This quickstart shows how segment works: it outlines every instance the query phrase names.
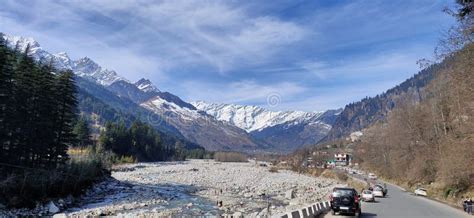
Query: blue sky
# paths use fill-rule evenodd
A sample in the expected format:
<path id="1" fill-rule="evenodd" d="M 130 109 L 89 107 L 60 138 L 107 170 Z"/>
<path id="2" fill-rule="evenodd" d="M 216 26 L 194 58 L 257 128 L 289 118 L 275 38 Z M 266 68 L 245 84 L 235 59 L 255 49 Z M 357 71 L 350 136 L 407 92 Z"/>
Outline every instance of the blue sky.
<path id="1" fill-rule="evenodd" d="M 415 1 L 301 1 L 297 0 L 247 1 L 176 0 L 164 1 L 122 1 L 112 0 L 82 1 L 27 1 L 5 0 L 0 8 L 0 31 L 8 34 L 33 37 L 49 52 L 66 51 L 73 59 L 88 56 L 104 67 L 115 71 L 132 81 L 145 77 L 150 79 L 161 89 L 175 94 L 188 101 L 199 100 L 220 103 L 233 103 L 263 106 L 272 110 L 294 110 L 315 111 L 338 108 L 367 96 L 379 94 L 410 77 L 419 70 L 416 61 L 422 58 L 432 58 L 433 51 L 444 31 L 455 21 L 441 11 L 444 7 L 452 5 L 452 1 L 419 0 Z M 278 97 L 278 104 L 268 104 L 268 98 Z"/>

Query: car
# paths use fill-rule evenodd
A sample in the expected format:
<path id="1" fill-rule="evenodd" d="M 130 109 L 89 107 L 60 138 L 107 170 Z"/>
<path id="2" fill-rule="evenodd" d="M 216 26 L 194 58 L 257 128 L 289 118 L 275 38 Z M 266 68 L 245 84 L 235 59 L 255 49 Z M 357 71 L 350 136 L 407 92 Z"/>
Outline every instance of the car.
<path id="1" fill-rule="evenodd" d="M 386 184 L 382 185 L 383 184 L 377 184 L 373 187 L 378 187 L 378 189 L 381 189 L 383 193 L 383 197 L 385 197 L 387 195 L 388 191 Z"/>
<path id="2" fill-rule="evenodd" d="M 377 178 L 377 176 L 375 174 L 371 173 L 369 173 L 368 178 L 371 179 L 376 180 Z"/>
<path id="3" fill-rule="evenodd" d="M 383 190 L 383 188 L 379 186 L 375 186 L 374 188 L 373 186 L 373 191 L 372 191 L 374 196 L 377 197 L 383 197 L 385 196 Z"/>
<path id="4" fill-rule="evenodd" d="M 362 192 L 361 199 L 362 201 L 369 202 L 373 202 L 375 201 L 375 197 L 372 191 L 368 190 L 363 190 Z"/>
<path id="5" fill-rule="evenodd" d="M 361 213 L 361 207 L 360 196 L 354 188 L 346 187 L 338 187 L 334 188 L 330 196 L 330 203 L 333 216 L 337 213 L 348 213 L 354 215 L 358 217 Z"/>
<path id="6" fill-rule="evenodd" d="M 388 190 L 387 185 L 386 183 L 382 184 L 376 184 L 379 186 L 383 188 L 384 197 L 388 194 Z"/>
<path id="7" fill-rule="evenodd" d="M 427 194 L 427 190 L 424 188 L 417 188 L 414 192 L 415 195 L 418 196 L 425 196 L 426 198 Z"/>

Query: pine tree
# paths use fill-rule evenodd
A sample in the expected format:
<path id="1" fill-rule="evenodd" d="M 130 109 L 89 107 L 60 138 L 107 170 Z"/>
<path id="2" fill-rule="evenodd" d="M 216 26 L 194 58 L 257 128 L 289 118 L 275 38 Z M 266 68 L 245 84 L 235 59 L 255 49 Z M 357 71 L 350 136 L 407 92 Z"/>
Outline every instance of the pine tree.
<path id="1" fill-rule="evenodd" d="M 14 155 L 15 161 L 18 163 L 29 165 L 33 157 L 33 143 L 35 143 L 34 126 L 34 117 L 35 115 L 33 110 L 36 98 L 35 78 L 32 76 L 37 69 L 33 59 L 28 55 L 29 51 L 29 44 L 24 52 L 20 55 L 18 65 L 15 69 L 15 72 L 13 78 L 16 84 L 14 100 L 15 112 L 12 116 L 15 126 L 11 127 L 12 133 L 12 139 L 15 140 L 15 145 L 10 149 Z"/>
<path id="2" fill-rule="evenodd" d="M 74 82 L 74 76 L 72 71 L 64 71 L 66 72 L 59 73 L 56 85 L 56 90 L 58 90 L 55 96 L 56 100 L 57 108 L 56 112 L 57 114 L 57 121 L 55 125 L 55 139 L 50 161 L 54 163 L 60 162 L 64 162 L 67 158 L 67 150 L 69 146 L 72 146 L 75 139 L 73 132 L 73 122 L 76 118 L 76 110 L 77 102 L 75 94 L 76 94 L 76 88 Z"/>
<path id="3" fill-rule="evenodd" d="M 83 147 L 87 146 L 91 144 L 90 131 L 87 121 L 84 117 L 81 117 L 76 123 L 74 127 L 73 132 L 76 136 L 77 145 Z"/>
<path id="4" fill-rule="evenodd" d="M 13 76 L 14 72 L 13 69 L 13 65 L 15 61 L 13 52 L 7 47 L 7 43 L 4 39 L 3 35 L 4 34 L 0 33 L 0 152 L 1 152 L 0 156 L 1 160 L 9 162 L 11 157 L 10 153 L 11 148 L 13 144 L 11 136 L 11 130 L 14 123 L 11 115 L 14 111 L 14 107 L 13 103 L 14 99 L 14 89 Z"/>
<path id="5" fill-rule="evenodd" d="M 43 163 L 48 164 L 50 155 L 55 150 L 51 148 L 54 146 L 55 130 L 54 132 L 57 120 L 57 113 L 56 109 L 57 107 L 55 93 L 57 93 L 56 86 L 56 78 L 53 72 L 54 70 L 51 63 L 41 67 L 34 76 L 36 84 L 37 93 L 36 106 L 35 110 L 36 114 L 35 118 L 35 134 L 37 138 L 35 146 L 33 148 L 37 158 L 36 163 L 43 165 Z"/>

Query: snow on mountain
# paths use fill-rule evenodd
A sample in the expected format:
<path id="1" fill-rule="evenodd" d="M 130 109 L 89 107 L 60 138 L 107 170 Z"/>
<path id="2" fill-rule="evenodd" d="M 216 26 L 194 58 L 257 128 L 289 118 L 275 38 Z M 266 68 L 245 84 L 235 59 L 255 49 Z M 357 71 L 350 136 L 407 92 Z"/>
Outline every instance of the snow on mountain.
<path id="1" fill-rule="evenodd" d="M 191 102 L 196 108 L 203 111 L 219 120 L 228 122 L 248 132 L 259 131 L 263 129 L 285 123 L 289 125 L 297 125 L 307 121 L 316 119 L 321 116 L 324 112 L 314 112 L 292 111 L 272 111 L 256 106 L 246 106 L 231 104 L 223 104 L 209 103 L 202 101 L 197 101 L 195 102 Z M 329 128 L 330 128 L 330 125 L 325 125 Z"/>
<path id="2" fill-rule="evenodd" d="M 107 86 L 117 81 L 121 80 L 128 81 L 125 79 L 117 75 L 115 71 L 104 69 L 92 60 L 86 57 L 76 60 L 72 60 L 64 51 L 56 54 L 52 54 L 44 50 L 37 41 L 32 38 L 27 37 L 3 35 L 4 38 L 7 42 L 9 47 L 18 49 L 20 51 L 25 51 L 29 44 L 29 54 L 37 61 L 43 63 L 52 63 L 55 68 L 62 70 L 71 70 L 79 76 L 89 79 L 102 85 Z"/>
<path id="3" fill-rule="evenodd" d="M 74 61 L 74 66 L 73 71 L 78 75 L 87 78 L 91 79 L 102 85 L 103 85 L 107 86 L 119 80 L 128 81 L 122 77 L 118 76 L 116 72 L 112 70 L 104 69 L 99 65 L 88 57 L 85 57 L 78 60 Z"/>
<path id="4" fill-rule="evenodd" d="M 141 104 L 141 106 L 159 115 L 159 119 L 151 118 L 151 121 L 156 123 L 163 122 L 169 123 L 179 129 L 186 138 L 203 146 L 208 150 L 214 151 L 227 150 L 253 152 L 264 149 L 265 145 L 255 142 L 250 135 L 240 128 L 225 122 L 220 121 L 202 111 L 195 109 L 192 105 L 189 107 L 180 105 L 175 102 L 166 100 L 160 96 L 155 96 L 155 97 Z"/>
<path id="5" fill-rule="evenodd" d="M 182 107 L 178 105 L 173 102 L 170 102 L 158 96 L 156 96 L 156 97 L 146 102 L 141 104 L 141 106 L 146 108 L 152 111 L 155 111 L 157 114 L 172 113 L 179 115 L 180 119 L 182 119 L 185 121 L 192 121 L 198 118 L 200 118 L 204 116 L 197 111 L 198 110 L 194 110 L 184 107 Z"/>
<path id="6" fill-rule="evenodd" d="M 160 92 L 160 91 L 150 80 L 142 78 L 143 79 L 138 80 L 134 85 L 140 89 L 141 90 L 145 92 Z"/>
<path id="7" fill-rule="evenodd" d="M 36 60 L 42 63 L 51 63 L 57 68 L 63 70 L 72 70 L 76 75 L 101 85 L 121 98 L 127 99 L 151 112 L 150 114 L 143 114 L 153 126 L 158 126 L 163 124 L 171 126 L 187 139 L 212 151 L 227 150 L 250 152 L 269 150 L 280 152 L 290 152 L 302 146 L 314 144 L 324 137 L 330 129 L 338 111 L 316 112 L 288 111 L 272 111 L 256 106 L 245 106 L 229 104 L 215 104 L 198 101 L 191 104 L 168 92 L 161 92 L 149 79 L 141 79 L 136 82 L 132 83 L 120 76 L 114 71 L 103 68 L 91 59 L 86 57 L 74 61 L 64 52 L 53 54 L 46 51 L 33 38 L 28 38 L 3 35 L 10 47 L 23 51 L 29 46 L 29 54 Z M 96 94 L 101 97 L 101 92 Z"/>

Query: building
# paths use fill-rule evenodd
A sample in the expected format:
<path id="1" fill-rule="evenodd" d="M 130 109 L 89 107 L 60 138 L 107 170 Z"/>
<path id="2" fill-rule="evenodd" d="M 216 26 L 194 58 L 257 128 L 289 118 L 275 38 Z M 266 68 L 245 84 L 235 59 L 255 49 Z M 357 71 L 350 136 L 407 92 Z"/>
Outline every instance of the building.
<path id="1" fill-rule="evenodd" d="M 346 166 L 350 165 L 352 159 L 350 154 L 344 153 L 337 153 L 334 155 L 335 165 L 338 166 Z"/>

